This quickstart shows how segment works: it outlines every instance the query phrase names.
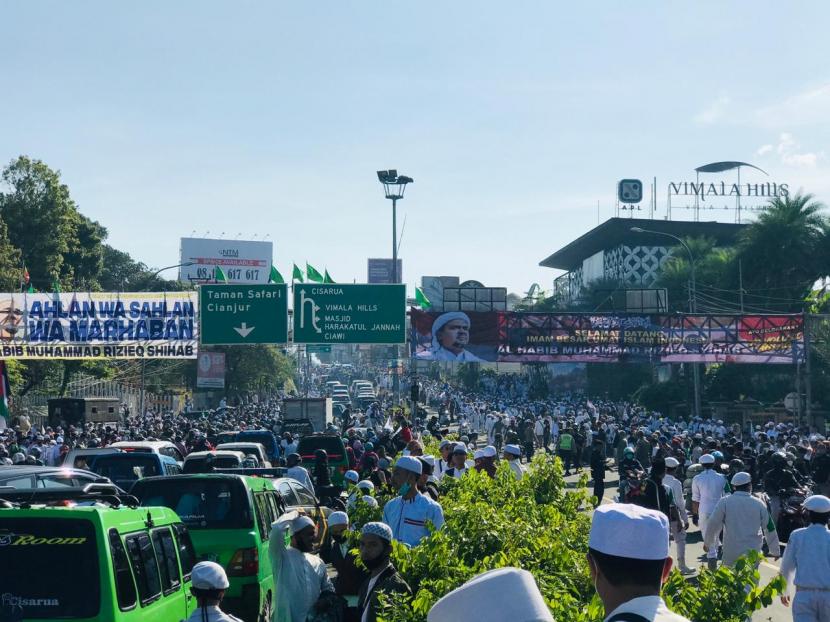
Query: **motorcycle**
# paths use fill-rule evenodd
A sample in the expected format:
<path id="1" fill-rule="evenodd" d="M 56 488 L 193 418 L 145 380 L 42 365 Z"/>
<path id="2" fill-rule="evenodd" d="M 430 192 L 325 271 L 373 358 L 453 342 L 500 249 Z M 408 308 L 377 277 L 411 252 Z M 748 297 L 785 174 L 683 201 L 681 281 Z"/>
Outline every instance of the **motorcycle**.
<path id="1" fill-rule="evenodd" d="M 624 477 L 620 477 L 619 501 L 623 503 L 634 503 L 639 497 L 645 493 L 646 481 L 648 473 L 644 471 L 634 470 L 629 469 L 625 471 Z"/>
<path id="2" fill-rule="evenodd" d="M 781 507 L 776 527 L 780 542 L 787 542 L 790 535 L 794 530 L 808 526 L 808 521 L 806 513 L 803 507 L 804 500 L 810 495 L 809 489 L 803 488 L 802 489 L 786 490 L 779 491 L 779 497 L 781 501 Z"/>

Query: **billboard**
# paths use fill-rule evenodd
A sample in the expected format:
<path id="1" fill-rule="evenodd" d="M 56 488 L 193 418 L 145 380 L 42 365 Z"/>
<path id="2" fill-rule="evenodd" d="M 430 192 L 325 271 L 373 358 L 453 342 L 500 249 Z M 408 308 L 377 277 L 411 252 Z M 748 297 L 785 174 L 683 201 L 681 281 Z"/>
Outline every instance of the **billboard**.
<path id="1" fill-rule="evenodd" d="M 225 389 L 225 353 L 219 352 L 202 352 L 198 354 L 197 375 L 197 388 L 218 389 Z"/>
<path id="2" fill-rule="evenodd" d="M 392 275 L 393 260 L 388 258 L 369 258 L 367 261 L 367 283 L 372 284 L 391 284 L 395 282 Z M 402 259 L 397 258 L 397 283 L 403 282 L 402 273 Z"/>
<path id="3" fill-rule="evenodd" d="M 188 264 L 180 267 L 179 280 L 185 282 L 202 282 L 214 280 L 215 267 L 220 267 L 226 277 L 229 284 L 249 284 L 254 283 L 265 284 L 269 283 L 270 269 L 273 259 L 273 244 L 269 241 L 246 241 L 202 238 L 181 238 L 181 264 Z"/>
<path id="4" fill-rule="evenodd" d="M 799 315 L 717 315 L 577 314 L 495 312 L 487 313 L 460 312 L 427 312 L 411 309 L 412 355 L 421 360 L 438 360 L 508 362 L 622 362 L 645 363 L 740 363 L 791 364 L 804 361 L 803 318 Z"/>
<path id="5" fill-rule="evenodd" d="M 421 285 L 423 291 L 432 304 L 432 309 L 438 311 L 443 310 L 444 306 L 444 288 L 459 287 L 460 279 L 456 276 L 422 276 Z"/>
<path id="6" fill-rule="evenodd" d="M 186 359 L 196 358 L 198 341 L 197 292 L 127 293 L 76 292 L 55 294 L 39 293 L 0 293 L 0 359 L 79 359 L 102 358 L 153 358 Z"/>

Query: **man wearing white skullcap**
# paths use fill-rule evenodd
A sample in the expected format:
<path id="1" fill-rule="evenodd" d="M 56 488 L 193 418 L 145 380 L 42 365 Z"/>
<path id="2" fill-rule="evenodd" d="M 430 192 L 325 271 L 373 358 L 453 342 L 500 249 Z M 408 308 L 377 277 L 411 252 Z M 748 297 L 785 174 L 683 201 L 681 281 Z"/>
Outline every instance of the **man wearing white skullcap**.
<path id="1" fill-rule="evenodd" d="M 480 574 L 458 588 L 447 594 L 435 603 L 428 613 L 427 622 L 553 622 L 553 618 L 532 575 L 527 571 L 516 568 L 507 567 L 493 570 Z"/>
<path id="2" fill-rule="evenodd" d="M 764 502 L 751 495 L 752 481 L 751 475 L 746 472 L 738 472 L 732 478 L 731 483 L 735 492 L 731 495 L 721 498 L 708 518 L 704 534 L 704 543 L 709 550 L 713 548 L 717 551 L 717 535 L 724 530 L 722 564 L 732 567 L 737 559 L 751 550 L 762 551 L 761 533 L 767 543 L 770 555 L 776 558 L 780 556 L 780 547 L 775 525 Z"/>
<path id="3" fill-rule="evenodd" d="M 666 474 L 662 483 L 672 491 L 672 496 L 677 501 L 675 505 L 678 511 L 678 520 L 672 520 L 670 526 L 672 539 L 676 542 L 678 566 L 681 573 L 686 574 L 693 572 L 686 564 L 685 550 L 686 546 L 686 537 L 689 526 L 689 521 L 684 500 L 683 485 L 681 481 L 675 477 L 676 470 L 680 464 L 676 458 L 670 456 L 665 458 Z"/>
<path id="4" fill-rule="evenodd" d="M 671 613 L 660 596 L 660 589 L 670 573 L 672 565 L 669 549 L 669 521 L 664 513 L 630 504 L 615 503 L 600 506 L 594 511 L 589 539 L 588 560 L 592 579 L 599 597 L 603 603 L 606 614 L 605 622 L 620 622 L 634 619 L 632 613 L 648 621 L 671 622 L 688 622 L 687 618 Z"/>
<path id="5" fill-rule="evenodd" d="M 358 602 L 358 610 L 361 614 L 360 622 L 375 622 L 378 605 L 378 592 L 382 591 L 386 593 L 397 592 L 411 594 L 411 590 L 408 585 L 398 573 L 391 562 L 392 542 L 393 536 L 392 531 L 387 524 L 378 522 L 369 522 L 362 528 L 359 548 L 361 559 L 370 572 L 370 576 L 360 588 Z"/>
<path id="6" fill-rule="evenodd" d="M 331 536 L 330 543 L 321 548 L 320 555 L 324 562 L 331 564 L 337 572 L 337 576 L 333 581 L 336 593 L 341 596 L 357 596 L 360 587 L 368 577 L 368 573 L 365 569 L 357 567 L 356 557 L 352 552 L 346 537 L 346 532 L 349 528 L 349 518 L 346 512 L 336 511 L 329 516 L 328 521 L 329 532 Z"/>
<path id="7" fill-rule="evenodd" d="M 383 509 L 383 522 L 390 527 L 395 539 L 411 546 L 417 546 L 422 539 L 429 536 L 430 532 L 427 523 L 431 523 L 437 531 L 445 524 L 441 506 L 429 497 L 420 493 L 417 487 L 417 483 L 424 466 L 418 458 L 404 455 L 397 460 L 392 478 L 393 486 L 398 490 L 399 496 L 389 501 Z"/>
<path id="8" fill-rule="evenodd" d="M 471 323 L 468 314 L 458 311 L 454 311 L 441 314 L 435 319 L 431 328 L 432 338 L 431 347 L 429 351 L 418 353 L 417 358 L 429 360 L 444 361 L 475 362 L 485 361 L 465 349 L 469 343 L 470 327 Z"/>
<path id="9" fill-rule="evenodd" d="M 521 449 L 518 445 L 513 444 L 509 444 L 504 447 L 503 454 L 507 462 L 514 474 L 517 480 L 521 480 L 525 473 L 525 467 L 520 463 Z"/>
<path id="10" fill-rule="evenodd" d="M 275 604 L 272 622 L 289 622 L 304 621 L 322 594 L 336 591 L 328 578 L 326 565 L 319 556 L 312 554 L 316 529 L 314 521 L 309 517 L 296 511 L 291 511 L 284 514 L 272 524 L 269 542 L 269 551 L 276 592 L 281 597 L 273 599 Z"/>
<path id="11" fill-rule="evenodd" d="M 726 479 L 723 475 L 714 470 L 715 459 L 712 454 L 702 454 L 698 462 L 703 466 L 703 471 L 694 477 L 692 481 L 692 513 L 698 517 L 701 534 L 705 534 L 708 519 L 718 502 L 726 493 L 728 487 Z M 716 542 L 714 546 L 708 547 L 707 556 L 709 568 L 713 570 L 717 567 L 718 546 Z"/>
<path id="12" fill-rule="evenodd" d="M 808 527 L 796 530 L 791 533 L 782 560 L 780 573 L 787 581 L 787 593 L 781 596 L 781 602 L 785 605 L 789 605 L 792 598 L 793 616 L 794 622 L 824 622 L 830 619 L 830 531 L 828 531 L 828 519 L 830 519 L 830 498 L 822 495 L 813 495 L 805 500 L 803 506 L 807 512 L 810 523 Z"/>
<path id="13" fill-rule="evenodd" d="M 241 622 L 240 619 L 221 611 L 219 606 L 229 585 L 226 573 L 222 566 L 214 562 L 200 562 L 193 566 L 191 573 L 191 592 L 196 599 L 198 606 L 186 622 Z"/>

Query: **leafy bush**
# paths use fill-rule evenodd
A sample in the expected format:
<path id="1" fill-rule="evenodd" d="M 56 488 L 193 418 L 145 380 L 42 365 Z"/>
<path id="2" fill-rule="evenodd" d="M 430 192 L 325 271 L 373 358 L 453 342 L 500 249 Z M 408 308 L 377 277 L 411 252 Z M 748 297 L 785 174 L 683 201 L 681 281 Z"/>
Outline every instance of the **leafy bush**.
<path id="1" fill-rule="evenodd" d="M 445 518 L 445 526 L 413 549 L 395 542 L 393 557 L 397 569 L 413 589 L 414 598 L 397 595 L 383 596 L 385 607 L 381 618 L 386 622 L 423 622 L 433 604 L 442 596 L 484 571 L 505 566 L 522 567 L 533 574 L 554 617 L 559 622 L 589 622 L 603 619 L 603 609 L 591 582 L 586 556 L 590 521 L 588 497 L 582 486 L 576 489 L 566 489 L 561 461 L 537 454 L 526 476 L 518 482 L 506 463 L 501 463 L 493 480 L 484 473 L 472 472 L 458 480 L 448 478 L 441 483 L 441 502 Z M 780 580 L 759 588 L 759 576 L 755 568 L 756 556 L 740 560 L 734 569 L 722 568 L 715 573 L 703 572 L 695 584 L 688 582 L 675 570 L 664 588 L 664 596 L 672 609 L 696 622 L 716 620 L 730 622 L 746 619 L 753 611 L 769 603 L 782 586 Z M 369 518 L 361 509 L 359 520 Z"/>

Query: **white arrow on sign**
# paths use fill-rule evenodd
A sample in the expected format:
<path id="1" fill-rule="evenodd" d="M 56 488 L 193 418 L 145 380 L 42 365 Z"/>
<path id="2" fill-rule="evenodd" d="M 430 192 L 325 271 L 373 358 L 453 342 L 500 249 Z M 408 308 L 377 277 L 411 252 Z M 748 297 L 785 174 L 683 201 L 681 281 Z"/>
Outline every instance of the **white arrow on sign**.
<path id="1" fill-rule="evenodd" d="M 247 337 L 255 328 L 253 325 L 250 329 L 244 321 L 240 327 L 232 327 L 243 339 Z"/>

